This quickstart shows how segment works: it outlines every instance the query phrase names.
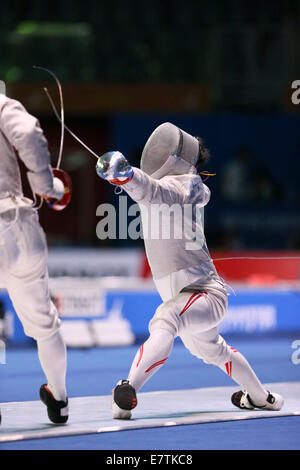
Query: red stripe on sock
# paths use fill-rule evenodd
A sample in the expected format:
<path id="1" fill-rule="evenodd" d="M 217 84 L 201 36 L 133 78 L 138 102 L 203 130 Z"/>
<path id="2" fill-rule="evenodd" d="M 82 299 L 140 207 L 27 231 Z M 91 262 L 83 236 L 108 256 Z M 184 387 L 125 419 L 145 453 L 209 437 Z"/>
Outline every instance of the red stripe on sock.
<path id="1" fill-rule="evenodd" d="M 230 362 L 225 363 L 226 370 L 228 375 L 231 377 L 232 375 L 232 361 L 228 361 Z"/>
<path id="2" fill-rule="evenodd" d="M 152 365 L 146 370 L 145 371 L 146 374 L 148 372 L 155 367 L 158 367 L 156 366 L 161 365 L 165 363 L 165 362 L 168 358 L 168 357 L 164 359 L 155 363 Z"/>
<path id="3" fill-rule="evenodd" d="M 138 362 L 137 361 L 136 367 L 138 367 L 143 355 L 143 347 L 144 345 L 142 344 L 139 350 L 140 354 Z"/>
<path id="4" fill-rule="evenodd" d="M 179 315 L 180 317 L 194 302 L 204 294 L 207 294 L 207 292 L 198 293 L 196 292 L 192 294 L 192 295 L 189 299 L 185 306 Z"/>

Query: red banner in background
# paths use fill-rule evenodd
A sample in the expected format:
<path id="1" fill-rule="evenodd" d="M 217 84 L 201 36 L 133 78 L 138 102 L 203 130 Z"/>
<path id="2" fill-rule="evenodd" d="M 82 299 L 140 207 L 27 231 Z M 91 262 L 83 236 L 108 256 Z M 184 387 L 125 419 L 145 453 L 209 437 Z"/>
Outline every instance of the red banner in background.
<path id="1" fill-rule="evenodd" d="M 274 284 L 280 281 L 295 281 L 300 280 L 300 252 L 274 251 L 243 251 L 227 252 L 220 251 L 216 252 L 212 252 L 211 255 L 218 272 L 226 281 L 245 282 L 255 285 L 266 284 Z M 142 267 L 141 277 L 146 278 L 152 275 L 147 261 L 145 257 Z"/>
<path id="2" fill-rule="evenodd" d="M 211 254 L 218 272 L 224 279 L 232 281 L 240 281 L 258 284 L 270 283 L 280 281 L 291 281 L 300 280 L 300 252 L 274 251 L 244 251 L 236 252 L 214 252 Z"/>

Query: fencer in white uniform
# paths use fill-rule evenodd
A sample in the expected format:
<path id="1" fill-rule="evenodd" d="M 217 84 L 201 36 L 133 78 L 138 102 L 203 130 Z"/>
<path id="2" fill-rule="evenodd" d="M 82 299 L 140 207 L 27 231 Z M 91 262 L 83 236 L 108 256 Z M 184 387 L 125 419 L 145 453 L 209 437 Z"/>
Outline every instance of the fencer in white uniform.
<path id="1" fill-rule="evenodd" d="M 149 325 L 150 336 L 137 352 L 133 361 L 127 380 L 121 380 L 113 390 L 112 409 L 114 418 L 128 419 L 137 403 L 136 393 L 167 360 L 172 350 L 175 337 L 179 336 L 188 350 L 194 355 L 209 364 L 215 364 L 243 388 L 232 396 L 232 403 L 241 408 L 249 408 L 262 407 L 266 409 L 280 409 L 283 403 L 282 397 L 265 389 L 244 357 L 235 349 L 227 344 L 218 331 L 218 325 L 226 313 L 228 301 L 226 286 L 217 273 L 206 243 L 203 226 L 203 208 L 210 200 L 210 190 L 203 182 L 198 170 L 206 161 L 208 153 L 201 139 L 192 136 L 170 123 L 164 123 L 154 130 L 144 148 L 141 159 L 141 169 L 131 167 L 121 152 L 109 152 L 98 159 L 96 170 L 99 176 L 113 184 L 120 185 L 140 207 L 146 253 L 156 287 L 163 301 L 156 311 Z M 164 231 L 168 224 L 172 230 Z M 158 217 L 158 212 L 163 213 L 162 217 Z"/>
<path id="2" fill-rule="evenodd" d="M 28 113 L 20 102 L 9 98 L 0 93 L 0 253 L 0 262 L 1 282 L 7 290 L 16 312 L 24 328 L 25 334 L 36 340 L 40 362 L 47 380 L 40 390 L 40 397 L 47 407 L 49 419 L 56 423 L 66 422 L 68 418 L 68 404 L 66 388 L 66 348 L 60 333 L 60 322 L 57 311 L 50 298 L 48 283 L 47 256 L 47 246 L 45 234 L 39 223 L 38 214 L 31 200 L 23 196 L 18 158 L 22 160 L 28 170 L 27 175 L 33 193 L 57 201 L 61 200 L 64 194 L 65 188 L 61 180 L 53 175 L 47 141 L 37 119 Z"/>

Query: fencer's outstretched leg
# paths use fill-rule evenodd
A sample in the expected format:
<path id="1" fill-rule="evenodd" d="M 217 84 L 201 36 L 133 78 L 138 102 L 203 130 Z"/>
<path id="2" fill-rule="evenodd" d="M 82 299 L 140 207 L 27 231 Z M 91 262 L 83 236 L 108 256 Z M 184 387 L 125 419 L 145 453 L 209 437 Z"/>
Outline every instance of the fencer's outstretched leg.
<path id="1" fill-rule="evenodd" d="M 47 379 L 47 384 L 43 384 L 40 389 L 40 397 L 42 401 L 47 407 L 48 416 L 51 421 L 56 424 L 65 423 L 68 419 L 68 401 L 65 383 L 66 381 L 66 347 L 63 341 L 59 329 L 52 335 L 44 339 L 37 340 L 38 354 L 41 365 Z"/>
<path id="2" fill-rule="evenodd" d="M 208 331 L 195 334 L 186 334 L 182 335 L 183 342 L 193 355 L 204 360 L 207 364 L 213 364 L 217 366 L 244 389 L 233 394 L 232 399 L 232 403 L 240 408 L 246 409 L 261 408 L 275 410 L 281 409 L 283 402 L 283 398 L 279 395 L 275 393 L 271 393 L 265 389 L 258 378 L 250 365 L 243 355 L 234 348 L 228 345 L 218 332 L 217 327 Z"/>
<path id="3" fill-rule="evenodd" d="M 168 358 L 172 350 L 174 341 L 174 334 L 167 330 L 159 328 L 152 331 L 148 339 L 139 349 L 134 358 L 127 380 L 121 380 L 113 390 L 112 401 L 112 414 L 114 419 L 130 419 L 131 415 L 131 410 L 136 407 L 137 403 L 136 392 L 140 390 L 145 383 L 161 368 Z"/>

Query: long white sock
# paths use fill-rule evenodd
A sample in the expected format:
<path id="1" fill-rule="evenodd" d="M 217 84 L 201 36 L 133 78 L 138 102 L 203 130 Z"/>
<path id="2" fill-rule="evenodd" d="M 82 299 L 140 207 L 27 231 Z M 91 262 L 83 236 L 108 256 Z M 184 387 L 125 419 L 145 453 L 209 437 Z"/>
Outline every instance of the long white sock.
<path id="1" fill-rule="evenodd" d="M 66 352 L 66 347 L 59 331 L 56 332 L 56 333 L 48 338 L 37 341 L 38 353 L 40 362 L 48 382 L 48 387 L 56 400 L 61 401 L 66 401 L 67 394 L 66 389 L 66 367 L 67 363 Z"/>
<path id="2" fill-rule="evenodd" d="M 264 405 L 267 397 L 268 393 L 263 386 L 252 369 L 250 365 L 243 355 L 237 351 L 233 348 L 231 348 L 232 352 L 231 353 L 230 360 L 224 364 L 220 364 L 219 367 L 226 373 L 238 384 L 245 390 L 249 393 L 250 397 L 255 404 L 259 406 Z"/>
<path id="3" fill-rule="evenodd" d="M 136 354 L 129 373 L 128 379 L 130 383 L 135 389 L 137 391 L 151 378 L 153 374 L 159 370 L 166 361 L 172 351 L 174 340 L 173 334 L 164 329 L 156 329 L 151 334 L 148 339 L 140 348 Z"/>

